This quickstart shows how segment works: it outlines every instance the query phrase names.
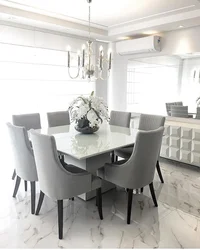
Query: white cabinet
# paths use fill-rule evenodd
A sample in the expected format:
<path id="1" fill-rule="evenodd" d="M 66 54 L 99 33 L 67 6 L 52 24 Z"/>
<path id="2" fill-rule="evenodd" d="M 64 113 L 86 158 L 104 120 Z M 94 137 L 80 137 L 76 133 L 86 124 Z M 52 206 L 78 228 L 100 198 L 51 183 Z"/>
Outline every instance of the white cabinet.
<path id="1" fill-rule="evenodd" d="M 193 124 L 185 126 L 184 122 L 182 125 L 179 121 L 177 127 L 174 121 L 173 125 L 167 122 L 166 122 L 164 134 L 162 142 L 161 153 L 161 157 L 167 158 L 193 165 L 200 167 L 200 124 L 198 130 L 198 126 L 194 126 L 194 129 L 192 125 Z"/>

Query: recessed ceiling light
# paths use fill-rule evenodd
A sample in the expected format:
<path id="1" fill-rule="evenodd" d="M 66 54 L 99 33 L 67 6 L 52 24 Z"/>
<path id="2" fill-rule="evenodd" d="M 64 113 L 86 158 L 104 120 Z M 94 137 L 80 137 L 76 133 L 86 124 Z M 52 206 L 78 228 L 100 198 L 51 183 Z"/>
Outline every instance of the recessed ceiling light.
<path id="1" fill-rule="evenodd" d="M 119 37 L 118 40 L 126 40 L 131 39 L 131 37 L 125 36 L 123 37 Z"/>
<path id="2" fill-rule="evenodd" d="M 151 35 L 159 33 L 159 31 L 154 30 L 150 30 L 148 31 L 142 32 L 142 34 L 147 35 Z"/>
<path id="3" fill-rule="evenodd" d="M 179 28 L 183 28 L 185 26 L 180 25 Z"/>
<path id="4" fill-rule="evenodd" d="M 106 40 L 96 39 L 97 42 L 101 42 L 108 43 L 111 41 Z"/>

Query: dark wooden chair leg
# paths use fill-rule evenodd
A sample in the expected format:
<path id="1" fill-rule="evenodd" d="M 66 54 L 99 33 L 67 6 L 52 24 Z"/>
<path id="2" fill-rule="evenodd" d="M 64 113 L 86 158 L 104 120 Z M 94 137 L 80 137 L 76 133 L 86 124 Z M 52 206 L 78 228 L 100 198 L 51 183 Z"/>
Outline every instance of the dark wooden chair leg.
<path id="1" fill-rule="evenodd" d="M 24 184 L 25 192 L 27 192 L 27 181 L 24 181 Z"/>
<path id="2" fill-rule="evenodd" d="M 35 214 L 35 181 L 29 183 L 31 183 L 31 213 L 34 214 Z"/>
<path id="3" fill-rule="evenodd" d="M 158 206 L 155 194 L 154 189 L 153 183 L 150 183 L 149 186 L 151 194 L 155 207 L 159 207 Z"/>
<path id="4" fill-rule="evenodd" d="M 40 193 L 38 204 L 35 215 L 38 215 L 40 211 L 43 201 L 44 197 L 44 194 L 41 190 Z"/>
<path id="5" fill-rule="evenodd" d="M 12 177 L 12 180 L 14 180 L 16 175 L 16 170 L 14 169 Z"/>
<path id="6" fill-rule="evenodd" d="M 59 200 L 57 201 L 58 211 L 58 227 L 59 235 L 59 239 L 62 239 L 63 237 L 63 200 Z"/>
<path id="7" fill-rule="evenodd" d="M 141 193 L 143 193 L 143 186 L 140 190 Z"/>
<path id="8" fill-rule="evenodd" d="M 113 163 L 115 159 L 113 158 L 115 158 L 114 151 L 112 151 L 111 154 L 111 162 Z"/>
<path id="9" fill-rule="evenodd" d="M 157 161 L 156 166 L 157 171 L 160 179 L 161 183 L 164 183 L 164 181 L 161 171 L 159 161 Z"/>
<path id="10" fill-rule="evenodd" d="M 99 216 L 101 220 L 103 220 L 102 205 L 102 195 L 101 188 L 97 188 L 99 189 L 96 189 L 96 204 L 98 207 Z"/>
<path id="11" fill-rule="evenodd" d="M 14 199 L 15 198 L 18 191 L 21 180 L 21 179 L 18 175 L 16 181 L 16 182 L 13 194 Z"/>
<path id="12" fill-rule="evenodd" d="M 127 213 L 127 224 L 130 224 L 131 216 L 132 203 L 133 189 L 129 189 L 128 192 L 128 198 Z"/>

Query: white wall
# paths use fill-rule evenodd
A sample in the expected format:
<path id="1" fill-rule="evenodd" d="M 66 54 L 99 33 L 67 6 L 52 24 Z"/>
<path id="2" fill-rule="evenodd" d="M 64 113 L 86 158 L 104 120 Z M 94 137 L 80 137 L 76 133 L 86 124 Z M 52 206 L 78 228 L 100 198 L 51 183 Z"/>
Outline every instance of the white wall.
<path id="1" fill-rule="evenodd" d="M 194 112 L 196 111 L 196 105 L 197 107 L 196 100 L 198 96 L 199 98 L 200 94 L 200 83 L 198 77 L 199 79 L 200 62 L 200 58 L 194 58 L 190 59 L 185 59 L 183 62 L 182 84 L 182 86 L 180 96 L 181 96 L 181 100 L 183 100 L 184 105 L 188 105 L 189 107 L 189 111 Z M 194 81 L 193 75 L 194 77 L 194 72 L 195 68 L 197 71 L 198 69 L 197 77 Z"/>
<path id="2" fill-rule="evenodd" d="M 183 29 L 159 34 L 162 38 L 162 51 L 158 53 L 149 53 L 133 55 L 124 56 L 120 56 L 116 54 L 115 49 L 115 43 L 112 44 L 114 59 L 113 63 L 112 76 L 109 82 L 109 92 L 108 94 L 109 98 L 109 102 L 113 110 L 114 109 L 127 110 L 126 103 L 126 90 L 127 74 L 126 76 L 128 61 L 130 59 L 137 59 L 142 58 L 159 56 L 166 55 L 175 55 L 189 53 L 200 52 L 200 26 L 197 27 L 187 29 Z M 181 81 L 179 81 L 178 86 L 178 93 L 182 92 L 181 91 Z M 175 86 L 175 91 L 177 91 L 177 86 Z M 180 73 L 181 71 L 181 63 L 180 66 Z"/>
<path id="3" fill-rule="evenodd" d="M 125 56 L 128 58 L 135 58 L 151 57 L 167 55 L 178 55 L 188 53 L 200 52 L 200 42 L 199 44 L 200 36 L 200 26 L 190 28 L 186 29 L 181 29 L 173 31 L 165 32 L 157 34 L 155 35 L 161 36 L 161 52 L 155 52 L 131 55 Z"/>
<path id="4" fill-rule="evenodd" d="M 122 111 L 126 110 L 126 102 L 127 76 L 127 71 L 128 59 L 120 56 L 116 54 L 115 47 L 115 43 L 113 43 L 108 46 L 112 49 L 113 56 L 112 67 L 112 68 L 110 77 L 108 83 L 108 97 L 109 109 L 112 110 L 117 110 Z"/>

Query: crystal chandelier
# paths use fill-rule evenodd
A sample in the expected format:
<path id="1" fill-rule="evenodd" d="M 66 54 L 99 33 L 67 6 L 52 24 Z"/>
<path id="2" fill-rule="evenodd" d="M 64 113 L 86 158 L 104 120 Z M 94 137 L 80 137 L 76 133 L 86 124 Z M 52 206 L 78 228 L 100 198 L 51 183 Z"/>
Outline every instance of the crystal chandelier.
<path id="1" fill-rule="evenodd" d="M 108 56 L 106 57 L 105 58 L 104 53 L 103 46 L 100 46 L 99 51 L 98 57 L 97 64 L 93 63 L 92 58 L 94 60 L 95 55 L 94 55 L 92 47 L 93 43 L 91 40 L 91 8 L 90 3 L 91 5 L 92 0 L 87 0 L 87 1 L 89 5 L 89 14 L 88 21 L 89 25 L 88 29 L 89 35 L 89 39 L 87 42 L 87 46 L 83 45 L 82 48 L 82 52 L 78 51 L 76 56 L 77 60 L 76 73 L 73 72 L 74 76 L 72 76 L 71 71 L 71 55 L 70 46 L 67 47 L 68 61 L 68 73 L 71 79 L 81 78 L 84 79 L 88 78 L 89 80 L 94 79 L 100 79 L 105 80 L 105 78 L 103 78 L 103 71 L 107 71 L 107 78 L 109 77 L 111 68 L 112 54 L 110 49 L 108 52 Z M 106 67 L 103 66 L 106 64 Z"/>

